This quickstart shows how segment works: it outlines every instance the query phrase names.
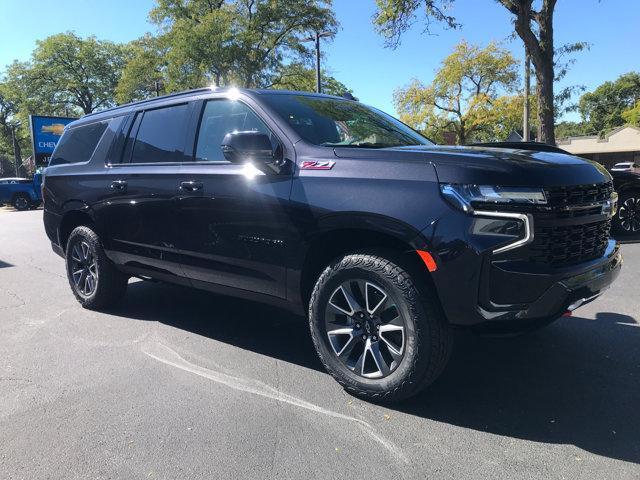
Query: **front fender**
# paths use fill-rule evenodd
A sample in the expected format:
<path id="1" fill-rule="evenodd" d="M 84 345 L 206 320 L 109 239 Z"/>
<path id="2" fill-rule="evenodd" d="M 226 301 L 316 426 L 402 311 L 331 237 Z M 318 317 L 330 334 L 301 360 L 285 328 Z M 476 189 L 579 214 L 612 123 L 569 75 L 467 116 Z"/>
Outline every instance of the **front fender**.
<path id="1" fill-rule="evenodd" d="M 338 212 L 325 215 L 318 219 L 315 229 L 308 234 L 308 241 L 312 241 L 318 237 L 324 235 L 328 232 L 353 230 L 368 231 L 376 234 L 385 235 L 416 248 L 424 247 L 428 242 L 427 238 L 417 229 L 409 224 L 395 218 L 379 214 L 360 212 Z"/>

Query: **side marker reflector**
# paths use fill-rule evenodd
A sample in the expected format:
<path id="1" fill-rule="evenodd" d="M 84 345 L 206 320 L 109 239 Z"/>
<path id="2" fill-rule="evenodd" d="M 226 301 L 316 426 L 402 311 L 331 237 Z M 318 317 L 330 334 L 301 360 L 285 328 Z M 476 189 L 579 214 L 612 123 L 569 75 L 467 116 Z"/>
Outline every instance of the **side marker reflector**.
<path id="1" fill-rule="evenodd" d="M 416 250 L 416 251 L 423 261 L 427 268 L 430 272 L 433 272 L 437 270 L 437 265 L 434 259 L 430 253 L 426 251 L 422 250 Z"/>

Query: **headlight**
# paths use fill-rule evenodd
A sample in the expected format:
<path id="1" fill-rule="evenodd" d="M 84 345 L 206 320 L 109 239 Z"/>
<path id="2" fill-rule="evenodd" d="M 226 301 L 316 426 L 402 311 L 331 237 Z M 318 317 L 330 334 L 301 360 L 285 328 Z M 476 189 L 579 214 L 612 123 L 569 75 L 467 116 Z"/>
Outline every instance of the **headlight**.
<path id="1" fill-rule="evenodd" d="M 484 208 L 494 205 L 498 206 L 503 205 L 540 205 L 547 204 L 547 200 L 544 192 L 541 188 L 496 186 L 488 185 L 458 184 L 441 184 L 440 188 L 443 195 L 451 204 L 469 213 L 473 212 L 474 208 L 474 204 L 483 204 Z"/>

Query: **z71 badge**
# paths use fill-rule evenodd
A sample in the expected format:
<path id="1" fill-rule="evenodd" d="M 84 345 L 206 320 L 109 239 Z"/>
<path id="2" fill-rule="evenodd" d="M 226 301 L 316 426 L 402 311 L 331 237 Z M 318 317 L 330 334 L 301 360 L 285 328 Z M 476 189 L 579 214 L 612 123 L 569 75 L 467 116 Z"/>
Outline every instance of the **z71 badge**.
<path id="1" fill-rule="evenodd" d="M 332 169 L 335 164 L 335 161 L 304 161 L 301 165 L 300 169 L 313 170 L 328 170 Z"/>

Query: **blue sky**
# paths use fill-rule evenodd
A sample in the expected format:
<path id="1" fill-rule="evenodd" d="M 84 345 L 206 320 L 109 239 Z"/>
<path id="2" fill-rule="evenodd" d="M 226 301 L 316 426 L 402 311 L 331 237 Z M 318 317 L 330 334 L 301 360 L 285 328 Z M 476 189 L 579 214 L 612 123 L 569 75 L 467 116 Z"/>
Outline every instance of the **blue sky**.
<path id="1" fill-rule="evenodd" d="M 335 77 L 350 87 L 362 101 L 390 112 L 394 111 L 392 101 L 393 91 L 415 77 L 428 84 L 440 62 L 461 39 L 483 45 L 492 40 L 504 41 L 517 58 L 522 58 L 523 47 L 519 39 L 509 40 L 512 30 L 510 18 L 505 9 L 492 0 L 456 0 L 453 12 L 464 26 L 459 30 L 449 31 L 434 27 L 432 35 L 422 35 L 420 26 L 404 35 L 402 45 L 396 50 L 385 49 L 382 38 L 375 32 L 370 20 L 376 8 L 373 0 L 334 0 L 334 7 L 342 28 L 334 41 L 324 45 L 326 66 Z M 128 41 L 155 29 L 146 19 L 154 0 L 64 0 L 46 1 L 24 0 L 0 0 L 0 68 L 16 59 L 27 60 L 37 40 L 61 31 L 72 30 L 83 36 L 91 35 L 115 41 Z M 566 80 L 566 84 L 582 84 L 591 89 L 626 72 L 640 69 L 640 56 L 637 49 L 640 20 L 640 0 L 559 0 L 556 13 L 555 28 L 557 45 L 583 40 L 592 44 L 591 51 L 578 54 L 576 63 Z"/>

